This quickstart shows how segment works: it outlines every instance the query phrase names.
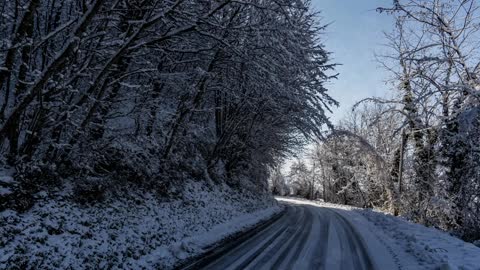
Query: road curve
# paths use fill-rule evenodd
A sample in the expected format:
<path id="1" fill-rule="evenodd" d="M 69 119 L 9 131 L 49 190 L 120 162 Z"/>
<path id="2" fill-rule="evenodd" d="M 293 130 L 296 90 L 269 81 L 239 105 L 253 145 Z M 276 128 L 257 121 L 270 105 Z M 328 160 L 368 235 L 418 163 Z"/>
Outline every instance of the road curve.
<path id="1" fill-rule="evenodd" d="M 207 265 L 203 269 L 284 269 L 313 269 L 346 270 L 354 269 L 367 270 L 380 269 L 376 264 L 367 250 L 365 241 L 357 232 L 354 226 L 343 216 L 333 209 L 318 207 L 310 205 L 288 204 L 285 214 L 278 220 Z"/>

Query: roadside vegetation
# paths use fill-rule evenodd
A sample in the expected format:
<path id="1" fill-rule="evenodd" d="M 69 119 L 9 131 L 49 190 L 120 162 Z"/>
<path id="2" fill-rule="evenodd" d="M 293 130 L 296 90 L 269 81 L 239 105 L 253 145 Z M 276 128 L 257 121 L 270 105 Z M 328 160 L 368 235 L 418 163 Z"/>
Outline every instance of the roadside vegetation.
<path id="1" fill-rule="evenodd" d="M 378 8 L 378 12 L 387 13 L 395 18 L 395 27 L 392 33 L 386 33 L 390 53 L 378 56 L 379 63 L 392 73 L 386 85 L 385 98 L 371 97 L 360 101 L 324 140 L 314 145 L 312 150 L 306 154 L 306 159 L 295 162 L 286 174 L 277 169 L 271 176 L 274 194 L 290 193 L 310 199 L 321 198 L 326 201 L 363 207 L 373 207 L 382 209 L 428 226 L 437 227 L 470 241 L 480 239 L 480 105 L 479 101 L 480 81 L 480 53 L 478 43 L 480 36 L 479 6 L 477 1 L 449 1 L 433 0 L 415 1 L 394 1 L 394 6 Z"/>

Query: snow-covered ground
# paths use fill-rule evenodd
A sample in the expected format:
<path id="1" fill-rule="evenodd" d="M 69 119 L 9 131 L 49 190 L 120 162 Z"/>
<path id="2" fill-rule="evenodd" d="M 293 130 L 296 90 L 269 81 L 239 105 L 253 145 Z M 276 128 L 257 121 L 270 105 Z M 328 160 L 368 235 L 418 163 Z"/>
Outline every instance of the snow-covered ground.
<path id="1" fill-rule="evenodd" d="M 18 213 L 11 210 L 0 212 L 0 269 L 167 269 L 184 260 L 200 254 L 207 248 L 230 235 L 247 229 L 277 213 L 282 207 L 268 197 L 259 198 L 253 195 L 239 194 L 227 187 L 208 189 L 202 184 L 191 182 L 182 199 L 165 202 L 160 201 L 152 195 L 138 193 L 127 199 L 117 199 L 91 207 L 83 207 L 61 199 L 42 199 L 27 213 Z M 281 202 L 297 204 L 308 204 L 332 210 L 344 217 L 354 228 L 355 233 L 363 238 L 363 244 L 377 265 L 391 265 L 398 269 L 447 269 L 480 270 L 480 248 L 435 229 L 429 228 L 380 212 L 320 202 L 289 198 L 276 198 Z M 316 235 L 315 225 L 322 220 L 311 222 L 311 235 Z M 336 217 L 328 212 L 319 212 L 321 217 Z M 341 219 L 330 224 L 339 226 Z"/>
<path id="2" fill-rule="evenodd" d="M 398 254 L 405 252 L 413 256 L 419 264 L 427 269 L 439 269 L 444 270 L 449 269 L 470 270 L 480 270 L 480 248 L 470 243 L 465 242 L 442 231 L 410 222 L 402 218 L 395 217 L 391 215 L 376 211 L 368 210 L 356 210 L 373 225 L 376 232 L 381 232 L 385 238 L 384 242 L 395 252 Z"/>
<path id="3" fill-rule="evenodd" d="M 355 227 L 357 231 L 364 239 L 371 255 L 378 260 L 381 259 L 378 255 L 386 250 L 397 265 L 399 269 L 435 269 L 445 270 L 449 269 L 468 270 L 480 270 L 480 249 L 472 244 L 465 242 L 442 231 L 410 222 L 400 217 L 396 217 L 379 211 L 361 209 L 353 207 L 300 199 L 277 197 L 279 201 L 301 204 L 309 204 L 334 209 L 349 220 Z"/>
<path id="4" fill-rule="evenodd" d="M 151 194 L 144 194 L 140 191 L 130 193 L 131 197 L 127 199 L 112 199 L 103 203 L 87 207 L 75 204 L 65 199 L 47 199 L 45 194 L 36 194 L 45 199 L 40 199 L 33 208 L 25 213 L 20 213 L 10 210 L 0 211 L 0 269 L 169 269 L 182 260 L 199 254 L 203 249 L 233 233 L 243 230 L 267 218 L 282 209 L 270 196 L 259 197 L 253 194 L 240 194 L 225 186 L 207 189 L 203 184 L 193 183 L 188 184 L 183 198 L 167 202 L 163 202 Z"/>

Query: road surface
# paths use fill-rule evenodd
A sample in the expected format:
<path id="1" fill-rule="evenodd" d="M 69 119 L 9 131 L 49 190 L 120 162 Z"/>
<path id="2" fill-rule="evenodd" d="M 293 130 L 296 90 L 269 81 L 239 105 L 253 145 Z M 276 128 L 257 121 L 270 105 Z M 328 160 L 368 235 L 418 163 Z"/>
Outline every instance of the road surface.
<path id="1" fill-rule="evenodd" d="M 295 204 L 287 204 L 285 214 L 275 222 L 252 237 L 241 243 L 227 253 L 206 265 L 203 269 L 326 269 L 330 270 L 397 269 L 393 261 L 385 250 L 380 250 L 374 254 L 367 248 L 367 243 L 355 226 L 359 226 L 347 218 L 338 210 L 311 205 Z M 379 243 L 370 246 L 382 247 Z M 368 241 L 372 241 L 373 237 L 369 237 Z"/>

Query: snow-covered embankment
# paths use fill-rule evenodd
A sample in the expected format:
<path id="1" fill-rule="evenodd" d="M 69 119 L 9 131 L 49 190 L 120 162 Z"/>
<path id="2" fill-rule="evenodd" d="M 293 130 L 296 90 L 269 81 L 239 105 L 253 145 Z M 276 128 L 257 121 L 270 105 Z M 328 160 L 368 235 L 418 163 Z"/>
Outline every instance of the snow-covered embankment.
<path id="1" fill-rule="evenodd" d="M 51 199 L 45 194 L 36 194 L 41 197 L 33 208 L 24 213 L 7 210 L 0 212 L 0 269 L 165 269 L 173 268 L 176 263 L 202 253 L 203 249 L 222 239 L 252 226 L 270 217 L 282 209 L 270 196 L 246 193 L 242 194 L 226 186 L 207 188 L 202 184 L 192 182 L 187 185 L 183 197 L 163 202 L 152 194 L 131 191 L 129 199 L 111 199 L 93 206 L 84 206 L 73 203 L 69 200 L 59 198 Z"/>

